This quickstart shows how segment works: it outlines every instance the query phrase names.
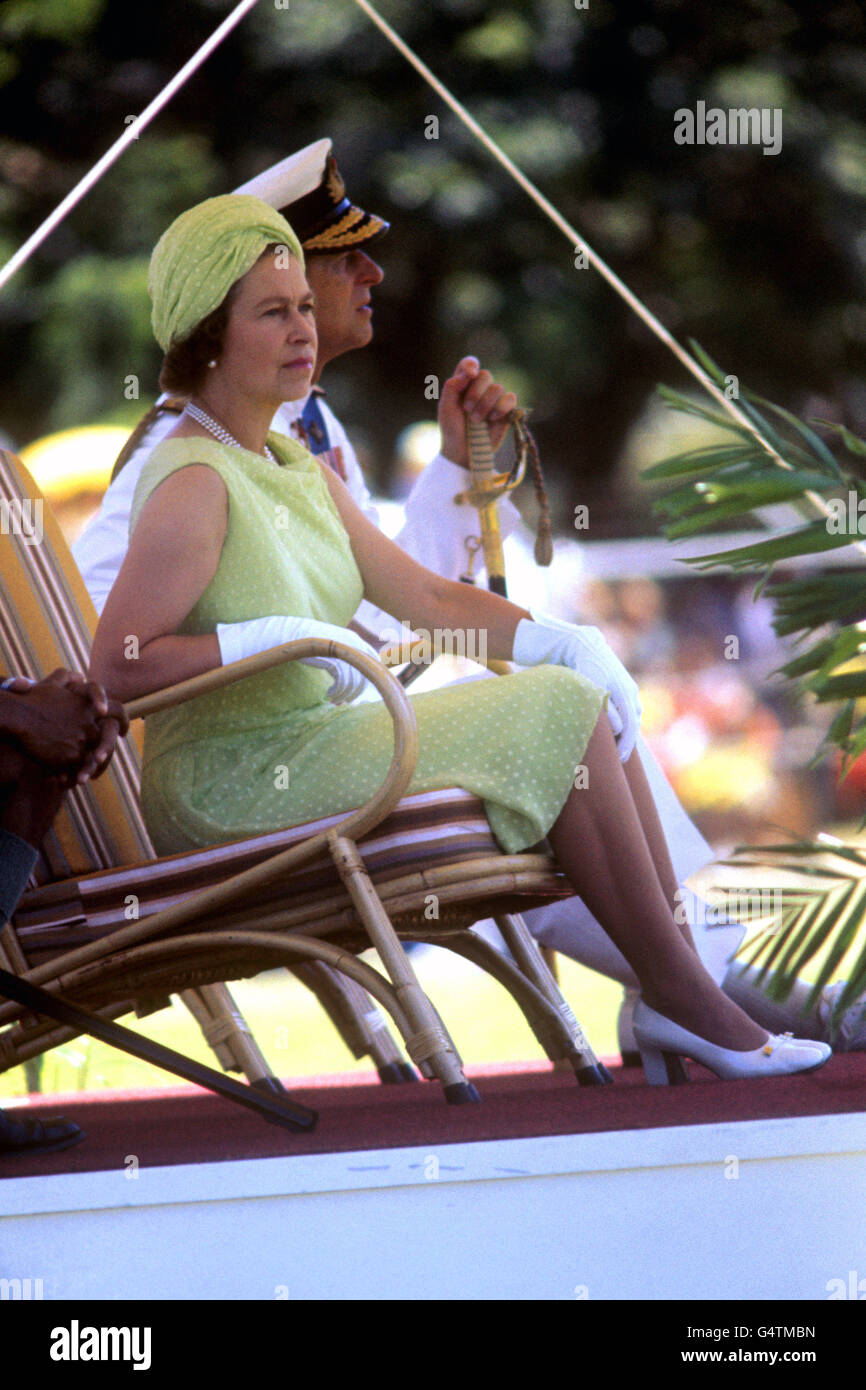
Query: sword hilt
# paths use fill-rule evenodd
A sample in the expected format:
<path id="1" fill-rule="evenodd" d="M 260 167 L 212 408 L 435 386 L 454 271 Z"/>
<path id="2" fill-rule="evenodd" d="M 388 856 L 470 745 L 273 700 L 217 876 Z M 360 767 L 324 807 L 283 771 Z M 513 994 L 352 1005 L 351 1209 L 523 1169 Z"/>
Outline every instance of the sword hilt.
<path id="1" fill-rule="evenodd" d="M 489 428 L 486 422 L 467 419 L 466 427 L 471 479 L 479 514 L 481 538 L 489 588 L 503 597 L 507 596 L 501 533 L 499 527 L 497 499 L 494 495 L 487 504 L 482 500 L 484 492 L 494 492 L 496 488 L 496 472 Z"/>
<path id="2" fill-rule="evenodd" d="M 489 427 L 485 421 L 477 421 L 467 418 L 466 425 L 467 439 L 470 457 L 470 467 L 473 480 L 484 481 L 495 473 L 494 455 L 491 442 Z"/>

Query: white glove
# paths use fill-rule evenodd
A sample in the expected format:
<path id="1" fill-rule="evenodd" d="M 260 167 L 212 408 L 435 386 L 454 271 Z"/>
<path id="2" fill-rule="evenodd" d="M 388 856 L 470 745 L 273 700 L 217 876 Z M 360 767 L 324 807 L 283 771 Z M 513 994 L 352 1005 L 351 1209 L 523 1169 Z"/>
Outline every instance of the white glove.
<path id="1" fill-rule="evenodd" d="M 634 749 L 640 726 L 641 707 L 637 685 L 605 641 L 601 632 L 595 627 L 572 625 L 533 611 L 533 621 L 521 620 L 517 627 L 514 640 L 513 659 L 518 665 L 531 666 L 546 663 L 568 667 L 609 693 L 607 711 L 618 745 L 620 761 L 627 761 Z"/>
<path id="2" fill-rule="evenodd" d="M 223 666 L 289 642 L 309 638 L 318 638 L 341 642 L 378 660 L 378 653 L 352 630 L 308 618 L 274 616 L 228 624 L 218 624 L 216 628 Z M 332 678 L 332 684 L 325 697 L 332 703 L 341 704 L 354 700 L 367 683 L 361 672 L 347 663 L 330 657 L 309 657 L 302 660 L 303 664 L 324 669 Z"/>

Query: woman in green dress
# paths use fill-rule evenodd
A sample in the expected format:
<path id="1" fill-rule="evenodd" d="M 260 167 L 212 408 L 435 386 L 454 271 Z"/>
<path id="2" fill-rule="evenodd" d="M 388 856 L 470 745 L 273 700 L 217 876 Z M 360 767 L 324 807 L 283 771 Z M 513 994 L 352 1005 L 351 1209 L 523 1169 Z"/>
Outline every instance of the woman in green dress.
<path id="1" fill-rule="evenodd" d="M 285 219 L 254 197 L 213 198 L 177 218 L 154 251 L 150 281 L 156 335 L 167 354 L 162 384 L 187 390 L 192 399 L 172 435 L 157 448 L 142 472 L 133 506 L 129 552 L 104 610 L 94 642 L 91 674 L 123 701 L 292 639 L 292 621 L 321 623 L 323 634 L 359 645 L 347 627 L 362 597 L 423 631 L 480 631 L 490 657 L 530 667 L 514 675 L 414 696 L 421 750 L 411 791 L 460 785 L 482 797 L 493 831 L 507 852 L 517 852 L 547 837 L 564 872 L 634 968 L 643 990 L 634 1025 L 651 1079 L 662 1080 L 664 1052 L 693 1056 L 723 1076 L 772 1075 L 816 1068 L 831 1054 L 826 1045 L 767 1034 L 718 989 L 674 916 L 678 886 L 637 755 L 621 760 L 606 711 L 608 693 L 580 673 L 585 654 L 577 628 L 543 622 L 495 594 L 443 579 L 422 567 L 381 534 L 357 508 L 339 478 L 294 441 L 268 432 L 276 408 L 310 390 L 316 354 L 315 316 L 299 244 Z M 381 703 L 336 706 L 348 668 L 291 663 L 147 720 L 142 794 L 147 824 L 159 853 L 170 853 L 311 820 L 361 805 L 380 784 L 393 749 L 391 721 Z M 512 400 L 486 376 L 462 404 L 500 433 Z"/>

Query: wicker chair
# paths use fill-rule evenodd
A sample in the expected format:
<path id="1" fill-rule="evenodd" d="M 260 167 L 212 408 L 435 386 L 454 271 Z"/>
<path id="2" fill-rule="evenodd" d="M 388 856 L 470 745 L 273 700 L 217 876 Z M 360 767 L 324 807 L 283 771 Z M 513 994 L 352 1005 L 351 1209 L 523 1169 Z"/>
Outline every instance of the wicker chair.
<path id="1" fill-rule="evenodd" d="M 0 666 L 7 671 L 38 677 L 60 666 L 85 671 L 97 616 L 64 537 L 32 478 L 14 455 L 0 453 L 0 507 L 7 522 L 0 530 L 0 584 L 4 598 L 0 618 Z M 154 858 L 154 851 L 139 811 L 140 729 L 138 725 L 118 748 L 107 773 L 85 795 L 75 791 L 67 800 L 42 850 L 35 878 L 43 886 L 79 874 Z M 418 1079 L 388 1031 L 384 1016 L 354 982 L 320 962 L 298 962 L 292 972 L 316 994 L 355 1059 L 370 1056 L 384 1083 Z M 259 1090 L 282 1092 L 226 986 L 181 991 L 181 1000 L 193 1015 L 221 1065 L 228 1071 L 242 1071 Z M 7 952 L 16 958 L 11 932 L 7 932 Z M 40 535 L 38 546 L 33 543 L 37 523 Z"/>
<path id="2" fill-rule="evenodd" d="M 400 684 L 378 663 L 338 643 L 295 642 L 135 702 L 129 714 L 141 716 L 281 662 L 327 651 L 360 668 L 379 690 L 395 724 L 395 752 L 383 785 L 367 805 L 351 813 L 200 851 L 156 859 L 137 803 L 135 742 L 129 738 L 103 777 L 70 793 L 41 854 L 35 882 L 0 935 L 0 967 L 106 1018 L 152 1011 L 178 991 L 202 1023 L 224 1066 L 243 1069 L 255 1085 L 278 1087 L 223 983 L 289 964 L 317 993 L 356 1055 L 371 1054 L 380 1068 L 408 1069 L 370 997 L 385 1008 L 423 1077 L 439 1079 L 450 1102 L 477 1099 L 446 1029 L 418 982 L 399 938 L 446 944 L 491 973 L 511 992 L 552 1061 L 569 1061 L 582 1084 L 602 1084 L 606 1079 L 518 911 L 572 893 L 549 854 L 504 855 L 494 842 L 480 800 L 458 789 L 405 797 L 417 756 L 414 712 Z M 94 613 L 58 526 L 23 466 L 11 454 L 0 454 L 0 494 L 12 519 L 41 504 L 41 539 L 12 524 L 0 538 L 0 657 L 6 670 L 38 677 L 57 664 L 85 670 Z M 0 1005 L 0 1071 L 67 1040 L 73 1032 L 10 1002 Z M 495 918 L 513 957 L 509 960 L 470 930 L 474 921 Z M 374 944 L 385 973 L 356 958 Z"/>

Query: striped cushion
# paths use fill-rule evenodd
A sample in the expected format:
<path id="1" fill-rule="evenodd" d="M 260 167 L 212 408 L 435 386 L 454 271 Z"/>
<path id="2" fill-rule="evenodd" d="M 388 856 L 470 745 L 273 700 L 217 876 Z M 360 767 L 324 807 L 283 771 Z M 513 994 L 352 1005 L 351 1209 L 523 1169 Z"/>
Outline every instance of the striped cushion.
<path id="1" fill-rule="evenodd" d="M 338 822 L 343 816 L 333 816 L 315 822 L 164 859 L 148 864 L 107 871 L 38 889 L 24 896 L 14 917 L 18 941 L 31 967 L 91 940 L 104 937 L 135 916 L 143 918 L 176 903 L 192 893 L 219 882 Z M 368 870 L 375 881 L 448 865 L 489 858 L 504 859 L 493 837 L 481 800 L 461 789 L 446 789 L 405 797 L 386 820 L 359 841 Z M 292 872 L 289 879 L 256 893 L 255 912 L 303 904 L 344 890 L 328 853 Z M 569 895 L 572 891 L 564 877 L 547 870 L 548 896 Z M 221 912 L 221 924 L 250 917 L 250 908 L 244 903 Z"/>
<path id="2" fill-rule="evenodd" d="M 13 454 L 0 450 L 0 667 L 5 673 L 40 678 L 58 667 L 86 673 L 97 617 L 83 581 L 53 513 L 25 467 Z M 104 776 L 70 793 L 44 845 L 35 880 L 42 882 L 153 857 L 154 852 L 140 814 L 137 792 L 141 767 L 137 730 L 119 745 Z"/>

